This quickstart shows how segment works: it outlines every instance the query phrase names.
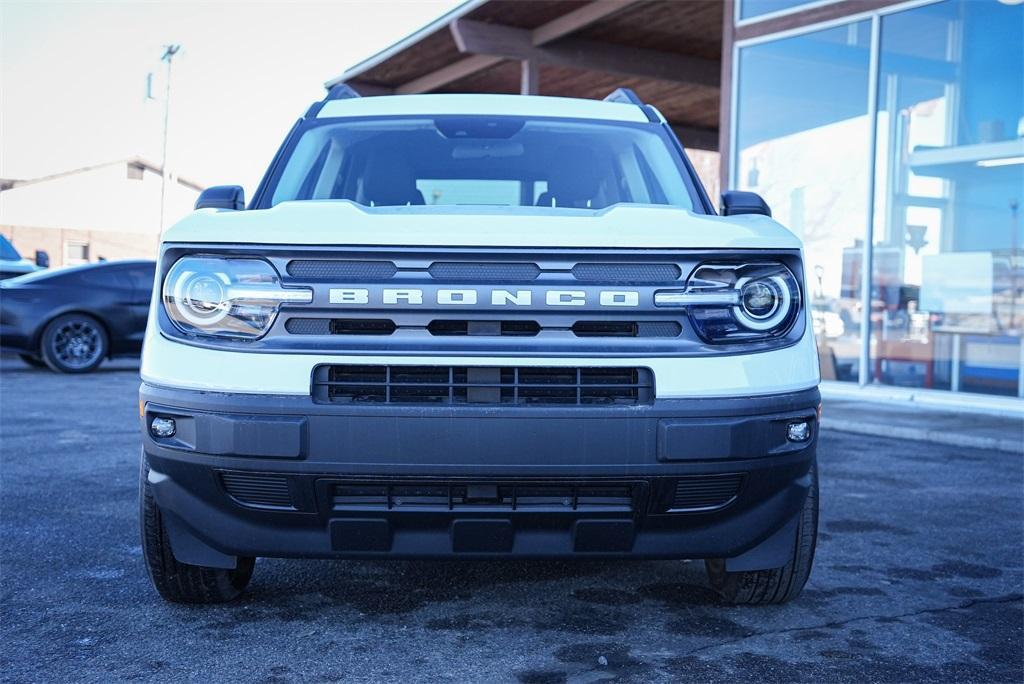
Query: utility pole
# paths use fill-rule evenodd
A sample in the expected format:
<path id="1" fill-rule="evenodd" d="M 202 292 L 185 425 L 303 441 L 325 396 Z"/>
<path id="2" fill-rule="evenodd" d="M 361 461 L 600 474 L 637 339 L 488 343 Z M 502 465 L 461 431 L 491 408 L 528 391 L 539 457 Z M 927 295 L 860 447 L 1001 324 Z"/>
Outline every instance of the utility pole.
<path id="1" fill-rule="evenodd" d="M 161 58 L 167 65 L 164 121 L 161 170 L 161 185 L 160 206 L 159 233 L 162 234 L 164 228 L 166 189 L 168 175 L 167 162 L 169 116 L 170 110 L 172 60 L 181 48 L 180 44 L 165 45 L 165 51 Z"/>

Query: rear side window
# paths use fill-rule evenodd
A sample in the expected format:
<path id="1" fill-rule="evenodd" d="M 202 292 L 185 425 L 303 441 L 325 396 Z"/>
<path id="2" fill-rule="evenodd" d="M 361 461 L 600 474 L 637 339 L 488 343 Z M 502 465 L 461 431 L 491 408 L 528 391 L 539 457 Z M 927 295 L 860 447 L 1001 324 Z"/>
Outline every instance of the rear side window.
<path id="1" fill-rule="evenodd" d="M 541 206 L 557 209 L 599 209 L 618 204 L 658 204 L 694 209 L 696 194 L 690 177 L 664 131 L 658 125 L 557 119 L 479 116 L 423 118 L 390 117 L 371 120 L 331 120 L 311 122 L 287 154 L 282 170 L 270 181 L 270 206 L 293 200 L 349 200 L 368 207 L 435 205 L 446 206 Z"/>
<path id="2" fill-rule="evenodd" d="M 4 235 L 0 235 L 0 260 L 14 261 L 18 260 L 22 257 Z"/>
<path id="3" fill-rule="evenodd" d="M 155 271 L 155 264 L 150 266 L 133 267 L 127 270 L 127 274 L 132 284 L 133 288 L 139 291 L 151 291 L 154 283 Z"/>
<path id="4" fill-rule="evenodd" d="M 110 288 L 119 288 L 126 289 L 132 286 L 131 281 L 126 270 L 119 267 L 93 267 L 81 271 L 78 279 L 85 285 L 91 285 Z"/>

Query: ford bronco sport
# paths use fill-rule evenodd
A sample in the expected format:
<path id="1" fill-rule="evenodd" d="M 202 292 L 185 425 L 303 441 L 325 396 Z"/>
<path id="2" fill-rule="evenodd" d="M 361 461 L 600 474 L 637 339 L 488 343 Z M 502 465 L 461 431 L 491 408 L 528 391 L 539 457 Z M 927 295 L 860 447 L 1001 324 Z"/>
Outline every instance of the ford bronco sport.
<path id="1" fill-rule="evenodd" d="M 818 362 L 809 319 L 801 244 L 752 193 L 724 193 L 721 214 L 715 211 L 677 139 L 659 112 L 622 89 L 602 101 L 495 95 L 360 96 L 339 85 L 295 123 L 247 208 L 237 185 L 205 190 L 195 212 L 165 232 L 141 369 L 141 518 L 144 554 L 153 583 L 164 599 L 185 602 L 230 601 L 249 583 L 257 556 L 305 558 L 590 558 L 705 559 L 711 584 L 732 603 L 779 603 L 797 596 L 810 573 L 817 529 Z"/>

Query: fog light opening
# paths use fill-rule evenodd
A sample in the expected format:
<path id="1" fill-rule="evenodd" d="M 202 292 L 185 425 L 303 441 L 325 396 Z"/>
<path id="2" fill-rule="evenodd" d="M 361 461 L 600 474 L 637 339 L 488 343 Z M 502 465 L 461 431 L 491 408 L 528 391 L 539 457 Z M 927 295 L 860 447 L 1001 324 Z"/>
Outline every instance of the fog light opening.
<path id="1" fill-rule="evenodd" d="M 174 419 L 163 417 L 157 417 L 152 420 L 150 427 L 151 434 L 157 438 L 169 438 L 174 436 L 176 432 L 176 425 Z"/>
<path id="2" fill-rule="evenodd" d="M 802 421 L 800 422 L 790 423 L 787 427 L 787 437 L 790 442 L 805 442 L 809 440 L 811 435 L 811 427 L 808 421 Z"/>

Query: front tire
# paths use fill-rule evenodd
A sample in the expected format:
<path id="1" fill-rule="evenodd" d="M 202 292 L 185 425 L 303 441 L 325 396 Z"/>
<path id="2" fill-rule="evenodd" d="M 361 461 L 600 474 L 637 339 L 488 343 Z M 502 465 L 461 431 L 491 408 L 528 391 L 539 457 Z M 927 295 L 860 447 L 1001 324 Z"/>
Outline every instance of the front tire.
<path id="1" fill-rule="evenodd" d="M 109 340 L 103 325 L 96 319 L 86 314 L 73 313 L 57 317 L 45 327 L 41 340 L 41 358 L 49 368 L 57 372 L 66 373 L 86 373 L 94 371 L 103 361 L 108 354 Z"/>
<path id="2" fill-rule="evenodd" d="M 725 561 L 721 559 L 707 559 L 705 563 L 711 585 L 727 602 L 738 605 L 761 605 L 786 603 L 800 594 L 809 577 L 815 553 L 818 521 L 818 484 L 816 464 L 811 467 L 811 485 L 800 516 L 797 533 L 797 542 L 790 560 L 784 567 L 765 570 L 729 572 L 725 570 Z"/>
<path id="3" fill-rule="evenodd" d="M 178 562 L 173 554 L 159 508 L 154 500 L 148 478 L 149 469 L 143 453 L 140 469 L 140 521 L 143 553 L 151 581 L 158 593 L 166 600 L 178 603 L 201 604 L 223 603 L 237 598 L 248 584 L 253 573 L 255 561 L 254 557 L 238 557 L 236 569 L 224 569 L 192 565 Z"/>

